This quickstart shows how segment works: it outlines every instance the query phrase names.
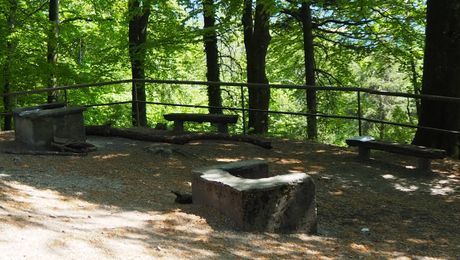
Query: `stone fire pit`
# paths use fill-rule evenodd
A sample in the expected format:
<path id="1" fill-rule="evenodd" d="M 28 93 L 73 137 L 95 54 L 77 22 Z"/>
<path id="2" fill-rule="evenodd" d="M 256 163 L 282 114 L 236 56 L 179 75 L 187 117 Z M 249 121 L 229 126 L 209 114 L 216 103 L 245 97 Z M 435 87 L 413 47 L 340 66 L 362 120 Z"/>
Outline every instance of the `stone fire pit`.
<path id="1" fill-rule="evenodd" d="M 295 173 L 283 175 L 270 176 L 267 163 L 262 160 L 252 160 L 220 165 L 193 170 L 192 189 L 193 203 L 215 208 L 233 220 L 239 229 L 246 231 L 261 231 L 285 233 L 296 232 L 316 233 L 317 228 L 315 192 L 315 186 L 311 177 L 304 173 Z"/>
<path id="2" fill-rule="evenodd" d="M 15 140 L 32 148 L 49 148 L 50 144 L 56 139 L 67 140 L 72 140 L 78 142 L 85 142 L 86 138 L 83 117 L 84 107 L 69 107 L 64 104 L 48 104 L 30 107 L 18 108 L 13 111 L 15 126 Z"/>

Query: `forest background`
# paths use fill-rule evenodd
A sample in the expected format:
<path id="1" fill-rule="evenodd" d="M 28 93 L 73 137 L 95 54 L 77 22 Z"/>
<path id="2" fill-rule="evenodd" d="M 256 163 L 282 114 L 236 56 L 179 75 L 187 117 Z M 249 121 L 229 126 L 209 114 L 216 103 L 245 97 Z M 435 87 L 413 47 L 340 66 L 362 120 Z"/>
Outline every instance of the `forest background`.
<path id="1" fill-rule="evenodd" d="M 376 1 L 364 0 L 318 0 L 314 1 L 276 0 L 239 1 L 185 0 L 74 1 L 0 0 L 0 45 L 1 83 L 3 93 L 85 83 L 92 83 L 133 78 L 133 63 L 140 61 L 143 69 L 142 76 L 148 79 L 163 79 L 208 81 L 210 75 L 205 47 L 205 41 L 215 35 L 218 57 L 218 80 L 225 82 L 248 82 L 248 43 L 245 37 L 248 27 L 244 22 L 248 4 L 255 9 L 249 10 L 255 29 L 262 18 L 269 35 L 264 63 L 267 81 L 273 84 L 285 84 L 331 86 L 349 86 L 419 94 L 421 89 L 426 10 L 425 1 L 388 0 Z M 420 103 L 415 99 L 362 94 L 362 116 L 368 118 L 417 125 Z M 146 99 L 155 102 L 208 105 L 209 88 L 205 85 L 199 86 L 187 84 L 145 84 Z M 60 92 L 58 100 L 65 96 L 69 104 L 100 104 L 132 100 L 131 84 L 115 84 L 110 86 Z M 319 91 L 315 93 L 316 112 L 323 114 L 356 116 L 357 106 L 356 92 Z M 343 144 L 345 139 L 358 134 L 358 121 L 319 117 L 317 124 L 317 140 L 326 143 Z M 110 123 L 115 126 L 126 127 L 132 125 L 131 103 L 109 106 L 90 107 L 85 114 L 86 125 Z M 307 137 L 308 126 L 305 116 L 270 114 L 266 135 L 303 139 Z M 299 112 L 308 112 L 305 90 L 270 89 L 269 110 Z M 401 142 L 410 142 L 416 130 L 364 121 L 362 127 L 363 134 Z M 146 112 L 146 125 L 153 126 L 164 121 L 161 115 L 171 112 L 207 112 L 207 109 L 149 105 Z M 4 113 L 15 108 L 49 102 L 51 97 L 42 94 L 3 98 Z M 223 107 L 241 107 L 241 88 L 221 86 L 219 91 Z M 133 22 L 146 17 L 145 41 L 137 42 L 134 50 L 132 38 Z M 311 54 L 305 51 L 305 31 L 311 28 Z M 308 55 L 314 59 L 310 66 L 314 74 L 308 78 Z M 204 21 L 211 13 L 215 20 L 211 26 Z M 238 123 L 231 131 L 241 133 L 242 125 Z M 207 126 L 193 125 L 194 130 L 204 130 Z M 2 129 L 9 129 L 6 115 Z M 229 114 L 242 112 L 223 110 Z M 244 89 L 244 95 L 249 96 L 248 89 Z M 57 18 L 51 15 L 57 9 Z M 305 22 L 310 18 L 310 28 Z"/>

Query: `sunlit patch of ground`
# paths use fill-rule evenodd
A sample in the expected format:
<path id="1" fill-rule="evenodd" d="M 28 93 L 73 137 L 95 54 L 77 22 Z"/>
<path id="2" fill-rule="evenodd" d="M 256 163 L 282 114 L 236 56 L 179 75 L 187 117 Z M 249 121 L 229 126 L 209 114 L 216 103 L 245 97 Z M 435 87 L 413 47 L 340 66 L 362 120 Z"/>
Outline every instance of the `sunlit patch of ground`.
<path id="1" fill-rule="evenodd" d="M 0 154 L 0 259 L 89 259 L 210 258 L 246 258 L 327 259 L 341 258 L 460 259 L 460 182 L 459 163 L 453 160 L 435 161 L 433 175 L 422 174 L 412 169 L 416 162 L 413 158 L 376 152 L 371 161 L 358 162 L 354 150 L 318 144 L 274 140 L 273 149 L 267 150 L 247 143 L 204 141 L 196 141 L 189 145 L 173 146 L 180 153 L 155 154 L 146 149 L 151 143 L 115 138 L 92 138 L 88 140 L 100 149 L 86 157 L 62 157 Z M 231 221 L 213 210 L 194 205 L 179 205 L 174 203 L 174 196 L 169 190 L 191 191 L 191 168 L 255 158 L 268 160 L 271 171 L 280 174 L 303 171 L 309 173 L 315 181 L 317 192 L 319 235 L 298 234 L 245 233 L 232 229 Z M 12 138 L 11 132 L 0 135 L 0 146 Z"/>

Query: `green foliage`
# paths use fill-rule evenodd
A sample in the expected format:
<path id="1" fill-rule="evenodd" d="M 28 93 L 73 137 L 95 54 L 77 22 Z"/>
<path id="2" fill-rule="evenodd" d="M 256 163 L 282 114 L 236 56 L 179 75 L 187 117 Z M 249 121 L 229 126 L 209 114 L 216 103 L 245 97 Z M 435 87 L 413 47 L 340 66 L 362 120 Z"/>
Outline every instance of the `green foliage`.
<path id="1" fill-rule="evenodd" d="M 346 1 L 317 1 L 312 1 L 317 83 L 322 85 L 371 87 L 380 90 L 416 93 L 420 90 L 423 51 L 425 5 L 421 0 L 406 1 L 396 0 L 379 1 L 379 6 L 368 0 Z M 110 1 L 60 0 L 61 20 L 58 47 L 58 85 L 68 85 L 130 78 L 131 70 L 128 54 L 128 17 L 127 2 L 118 0 Z M 197 0 L 164 0 L 153 1 L 147 40 L 146 77 L 155 79 L 205 80 L 206 65 L 202 39 L 202 3 Z M 19 0 L 14 29 L 9 32 L 7 22 L 11 0 L 0 0 L 0 38 L 5 39 L 0 46 L 0 65 L 10 65 L 11 91 L 39 89 L 46 87 L 49 68 L 46 59 L 47 43 L 47 6 L 36 1 Z M 303 39 L 301 24 L 288 13 L 300 6 L 301 1 L 273 0 L 271 42 L 267 59 L 267 73 L 271 83 L 305 84 Z M 241 26 L 241 1 L 216 1 L 221 73 L 222 81 L 246 82 L 245 56 Z M 362 94 L 362 112 L 364 117 L 408 124 L 417 124 L 416 102 L 406 99 Z M 195 86 L 163 84 L 146 84 L 147 102 L 174 103 L 186 105 L 207 106 L 206 86 Z M 117 85 L 66 91 L 67 99 L 70 104 L 89 105 L 131 101 L 131 84 Z M 357 93 L 318 91 L 318 113 L 329 115 L 357 116 Z M 128 127 L 131 120 L 130 103 L 89 108 L 85 115 L 87 124 L 105 124 Z M 320 118 L 318 124 L 320 142 L 342 144 L 345 138 L 358 134 L 358 120 Z M 306 120 L 303 116 L 271 114 L 269 135 L 304 140 L 306 133 Z M 305 91 L 272 89 L 270 109 L 274 111 L 306 112 Z M 363 133 L 386 139 L 409 142 L 414 132 L 406 128 L 363 122 Z M 206 112 L 206 108 L 178 107 L 159 105 L 148 105 L 149 126 L 153 127 L 158 123 L 165 123 L 162 114 L 174 112 Z M 241 89 L 237 87 L 222 87 L 224 106 L 242 108 Z M 14 107 L 46 102 L 46 94 L 17 97 L 14 101 Z M 241 111 L 225 110 L 225 113 L 240 115 L 240 122 L 230 130 L 241 134 L 243 128 Z M 203 124 L 189 124 L 190 130 L 208 130 L 211 126 Z M 9 60 L 6 40 L 15 44 Z M 244 93 L 246 109 L 248 96 L 245 88 Z M 6 78 L 5 74 L 0 80 L 3 87 Z"/>

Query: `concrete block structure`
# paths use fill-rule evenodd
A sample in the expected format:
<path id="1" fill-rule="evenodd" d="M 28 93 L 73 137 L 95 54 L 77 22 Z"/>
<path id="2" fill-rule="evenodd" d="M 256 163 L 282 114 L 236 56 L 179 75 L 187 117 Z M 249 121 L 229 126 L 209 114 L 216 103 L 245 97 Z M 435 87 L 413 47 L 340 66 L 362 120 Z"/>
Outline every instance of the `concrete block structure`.
<path id="1" fill-rule="evenodd" d="M 235 223 L 237 228 L 246 231 L 256 231 L 285 233 L 302 232 L 312 234 L 317 232 L 317 222 L 315 192 L 315 185 L 311 177 L 304 173 L 296 173 L 280 175 L 269 175 L 267 162 L 261 160 L 250 160 L 193 170 L 192 189 L 193 203 L 215 208 L 228 217 Z"/>
<path id="2" fill-rule="evenodd" d="M 49 147 L 51 142 L 56 138 L 67 139 L 85 143 L 86 139 L 83 114 L 85 107 L 68 107 L 63 104 L 47 104 L 43 105 L 23 108 L 18 108 L 13 111 L 15 127 L 15 140 L 32 148 L 45 148 Z"/>

